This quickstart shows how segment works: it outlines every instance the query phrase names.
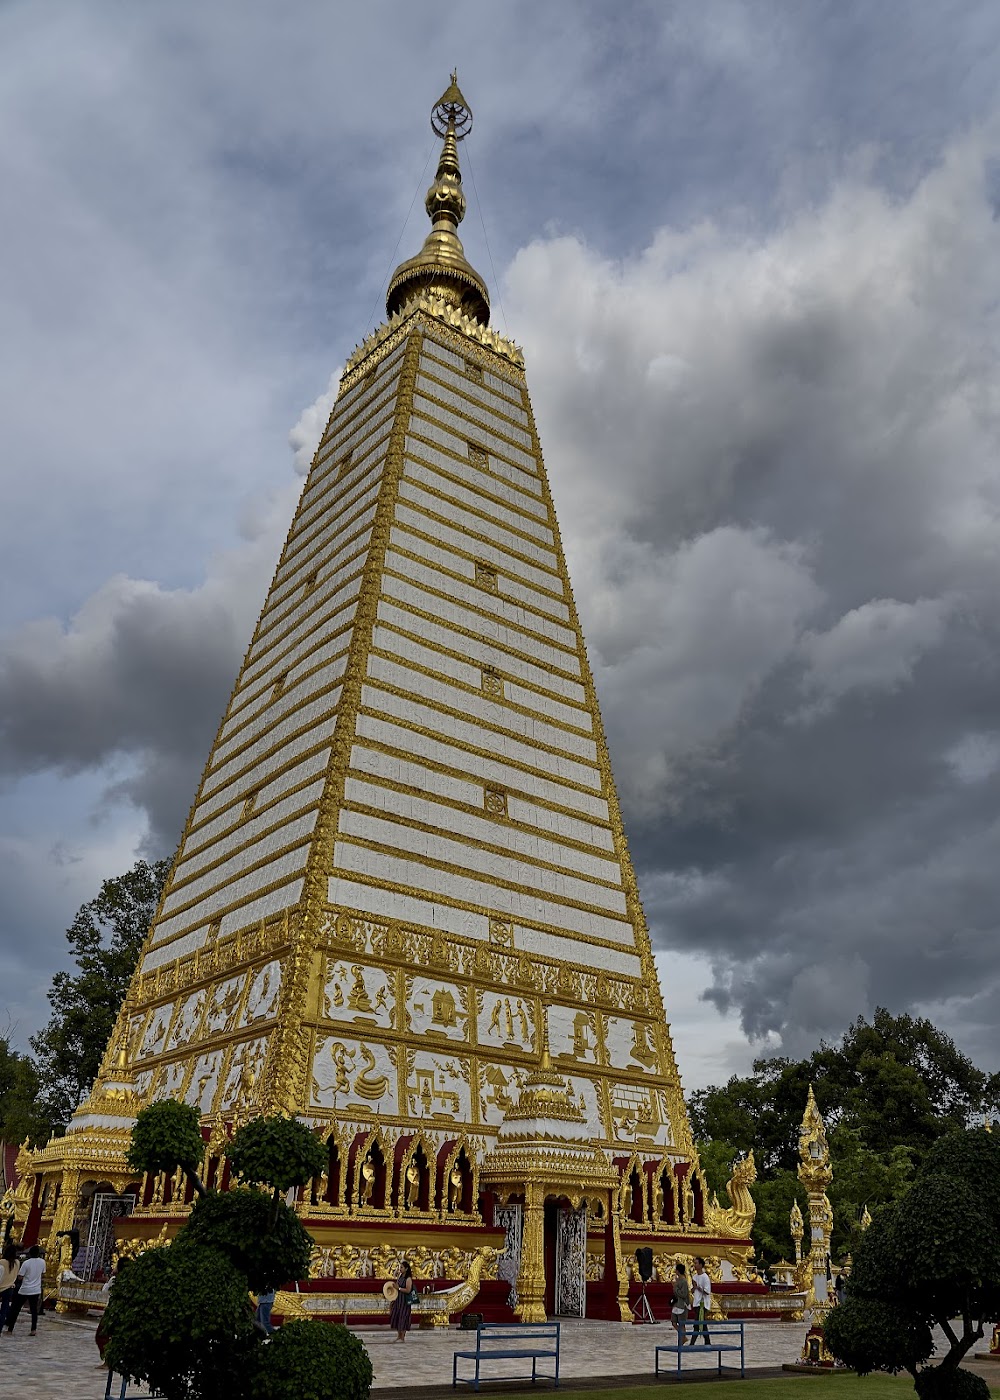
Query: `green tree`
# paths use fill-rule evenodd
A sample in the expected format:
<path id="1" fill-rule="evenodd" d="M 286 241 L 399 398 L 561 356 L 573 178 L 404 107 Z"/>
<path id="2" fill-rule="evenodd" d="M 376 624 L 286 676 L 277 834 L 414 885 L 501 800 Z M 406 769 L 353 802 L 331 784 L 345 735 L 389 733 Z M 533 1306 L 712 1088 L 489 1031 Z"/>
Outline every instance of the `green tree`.
<path id="1" fill-rule="evenodd" d="M 33 1145 L 43 1141 L 50 1135 L 51 1125 L 38 1107 L 39 1087 L 37 1071 L 30 1058 L 12 1048 L 7 1037 L 0 1037 L 0 1143 L 19 1144 L 27 1138 Z"/>
<path id="2" fill-rule="evenodd" d="M 57 1129 L 65 1126 L 92 1084 L 134 971 L 141 947 L 169 869 L 170 861 L 150 863 L 140 860 L 124 875 L 105 881 L 97 897 L 81 906 L 66 935 L 77 971 L 60 971 L 53 977 L 48 996 L 53 1013 L 47 1025 L 30 1041 L 37 1060 L 41 1112 Z"/>
<path id="3" fill-rule="evenodd" d="M 845 1302 L 830 1313 L 825 1324 L 826 1341 L 836 1356 L 863 1374 L 874 1370 L 909 1371 L 921 1400 L 988 1400 L 987 1384 L 959 1367 L 962 1360 L 1000 1314 L 1000 1141 L 980 1127 L 946 1135 L 931 1148 L 914 1180 L 898 1200 L 881 1208 L 859 1245 Z M 935 1367 L 927 1364 L 934 1350 L 931 1327 L 941 1327 L 950 1347 Z"/>
<path id="4" fill-rule="evenodd" d="M 136 1173 L 173 1173 L 179 1166 L 189 1175 L 197 1195 L 205 1196 L 205 1188 L 198 1173 L 205 1151 L 197 1108 L 175 1100 L 163 1100 L 146 1106 L 138 1112 L 133 1128 L 127 1158 L 129 1168 Z"/>
<path id="5" fill-rule="evenodd" d="M 122 1271 L 112 1290 L 106 1311 L 107 1363 L 115 1371 L 136 1381 L 143 1380 L 167 1400 L 203 1400 L 224 1395 L 233 1400 L 243 1400 L 247 1393 L 246 1376 L 256 1339 L 246 1280 L 222 1253 L 184 1241 L 184 1231 L 171 1246 L 148 1249 Z"/>
<path id="6" fill-rule="evenodd" d="M 358 1338 L 344 1327 L 312 1321 L 294 1321 L 284 1325 L 271 1340 L 269 1346 L 260 1349 L 251 1383 L 252 1400 L 367 1400 L 373 1379 L 373 1368 L 366 1350 Z"/>
<path id="7" fill-rule="evenodd" d="M 295 1187 L 304 1186 L 325 1169 L 328 1159 L 327 1150 L 312 1131 L 297 1120 L 276 1115 L 254 1119 L 236 1132 L 225 1150 L 233 1171 L 242 1180 L 253 1185 L 263 1184 L 272 1188 L 275 1218 L 282 1194 Z"/>
<path id="8" fill-rule="evenodd" d="M 860 1220 L 866 1206 L 873 1214 L 877 1207 L 900 1197 L 912 1181 L 914 1172 L 914 1154 L 911 1148 L 899 1145 L 881 1153 L 872 1150 L 863 1140 L 860 1131 L 842 1122 L 830 1135 L 831 1156 L 834 1163 L 834 1177 L 827 1194 L 833 1208 L 834 1222 L 831 1251 L 835 1258 L 855 1249 L 861 1234 Z"/>
<path id="9" fill-rule="evenodd" d="M 267 1194 L 254 1189 L 238 1188 L 223 1192 L 209 1192 L 194 1204 L 184 1234 L 193 1242 L 223 1253 L 247 1279 L 250 1287 L 255 1293 L 307 1276 L 312 1240 L 294 1210 L 281 1200 L 276 1213 Z"/>

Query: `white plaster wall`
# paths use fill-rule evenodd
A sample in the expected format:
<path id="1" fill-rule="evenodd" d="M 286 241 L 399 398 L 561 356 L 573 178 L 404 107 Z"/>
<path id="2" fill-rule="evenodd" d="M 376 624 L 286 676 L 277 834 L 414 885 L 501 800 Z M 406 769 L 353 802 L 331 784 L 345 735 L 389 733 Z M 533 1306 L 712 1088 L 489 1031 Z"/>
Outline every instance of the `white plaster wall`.
<path id="1" fill-rule="evenodd" d="M 331 692 L 309 701 L 260 734 L 258 738 L 228 759 L 223 759 L 209 770 L 205 790 L 206 796 L 210 796 L 221 786 L 242 775 L 244 789 L 253 790 L 260 786 L 258 770 L 277 754 L 284 753 L 289 761 L 299 751 L 314 743 L 332 729 L 341 690 L 337 687 Z"/>
<path id="2" fill-rule="evenodd" d="M 167 916 L 193 901 L 219 889 L 235 889 L 237 885 L 255 892 L 262 886 L 270 883 L 284 870 L 295 868 L 302 862 L 301 851 L 294 850 L 276 861 L 270 858 L 289 844 L 299 846 L 305 843 L 315 824 L 316 813 L 314 809 L 260 838 L 253 850 L 236 853 L 210 870 L 183 883 L 178 879 L 174 881 L 162 907 L 162 914 Z M 262 869 L 244 873 L 247 864 L 266 860 Z"/>
<path id="3" fill-rule="evenodd" d="M 554 548 L 553 535 L 548 523 L 538 519 L 536 515 L 499 502 L 485 492 L 475 489 L 475 484 L 460 485 L 435 470 L 408 458 L 404 466 L 404 479 L 416 481 L 479 513 L 484 513 L 511 530 L 529 535 L 550 549 Z"/>
<path id="4" fill-rule="evenodd" d="M 469 817 L 468 839 L 463 840 L 444 834 L 449 830 L 428 831 L 417 829 L 395 818 L 392 813 L 378 814 L 341 810 L 338 833 L 346 841 L 352 837 L 395 850 L 404 855 L 512 885 L 551 901 L 573 901 L 594 906 L 625 917 L 624 892 L 571 873 L 572 869 L 549 869 L 536 864 L 540 854 L 531 855 L 518 849 L 518 836 L 529 847 L 533 839 L 502 822 L 491 823 Z M 490 835 L 496 839 L 490 844 L 507 845 L 513 854 L 507 855 L 473 844 L 479 839 L 486 840 Z M 413 798 L 414 806 L 427 817 L 429 805 Z M 369 873 L 377 873 L 378 854 L 369 852 L 377 858 L 369 864 Z M 567 861 L 581 853 L 566 851 Z"/>
<path id="5" fill-rule="evenodd" d="M 497 820 L 421 796 L 349 778 L 347 800 L 353 804 L 364 805 L 379 813 L 436 827 L 443 831 L 488 845 L 502 846 L 515 858 L 558 866 L 567 873 L 591 878 L 621 886 L 618 862 L 610 854 L 606 859 L 541 837 L 535 832 L 524 830 L 508 821 Z M 530 882 L 544 885 L 551 871 L 528 871 Z M 472 804 L 482 809 L 483 788 L 473 789 Z M 345 832 L 349 829 L 342 821 L 340 830 Z"/>
<path id="6" fill-rule="evenodd" d="M 539 635 L 517 627 L 494 615 L 470 610 L 457 601 L 452 602 L 442 598 L 428 599 L 421 590 L 394 576 L 383 576 L 381 598 L 434 615 L 436 622 L 428 624 L 432 628 L 437 624 L 449 625 L 499 647 L 517 651 L 543 668 L 552 667 L 565 673 L 580 675 L 579 657 L 575 649 L 559 648 L 543 640 Z M 431 635 L 424 620 L 411 611 L 409 629 L 424 637 Z M 455 650 L 468 650 L 468 638 L 459 636 Z"/>
<path id="7" fill-rule="evenodd" d="M 329 744 L 316 751 L 305 754 L 299 762 L 266 780 L 258 790 L 260 794 L 259 801 L 265 803 L 274 799 L 315 774 L 324 771 L 328 760 Z M 197 825 L 210 817 L 214 823 L 218 817 L 226 826 L 234 820 L 242 806 L 241 790 L 231 785 L 222 789 L 211 798 L 199 803 L 192 828 L 192 836 Z"/>
<path id="8" fill-rule="evenodd" d="M 310 486 L 308 504 L 295 522 L 295 528 L 289 542 L 287 558 L 300 551 L 306 538 L 314 534 L 315 528 L 330 512 L 340 509 L 337 503 L 346 503 L 348 496 L 352 497 L 375 481 L 379 480 L 391 432 L 384 426 L 379 435 L 373 439 L 364 450 L 359 449 L 345 474 L 341 477 L 339 462 L 331 461 L 323 476 Z"/>
<path id="9" fill-rule="evenodd" d="M 538 891 L 512 890 L 493 884 L 490 880 L 426 865 L 420 858 L 374 852 L 342 840 L 335 845 L 334 870 L 347 876 L 366 876 L 372 880 L 422 892 L 433 899 L 433 895 L 507 915 L 518 923 L 532 926 L 547 924 L 558 930 L 622 942 L 631 938 L 631 925 L 614 917 L 612 913 L 602 914 L 579 908 L 559 900 L 559 895 L 547 899 Z"/>
<path id="10" fill-rule="evenodd" d="M 316 808 L 326 782 L 320 780 L 293 794 L 272 807 L 261 810 L 257 807 L 252 817 L 238 823 L 234 828 L 215 838 L 207 836 L 198 844 L 192 841 L 182 854 L 182 859 L 177 871 L 177 879 L 186 879 L 195 874 L 207 864 L 230 855 L 248 842 L 259 840 L 268 828 L 283 829 L 295 816 Z"/>
<path id="11" fill-rule="evenodd" d="M 608 821 L 607 805 L 603 797 L 563 785 L 535 770 L 526 771 L 506 765 L 499 754 L 473 754 L 453 743 L 416 732 L 402 724 L 374 715 L 359 715 L 356 731 L 357 741 L 371 740 L 420 761 L 468 774 L 477 780 L 495 782 L 507 788 L 601 821 Z"/>
<path id="12" fill-rule="evenodd" d="M 592 765 L 596 765 L 596 746 L 593 740 L 521 713 L 480 693 L 471 694 L 455 686 L 448 677 L 433 677 L 394 661 L 371 655 L 367 674 L 372 681 L 393 686 L 430 703 L 458 710 L 470 720 L 490 727 L 478 746 L 491 745 L 497 728 L 519 737 L 529 744 L 543 744 L 560 750 Z"/>
<path id="13" fill-rule="evenodd" d="M 212 919 L 221 915 L 220 937 L 280 912 L 294 904 L 299 896 L 308 848 L 304 845 L 230 885 L 206 894 L 195 909 L 185 909 L 161 921 L 157 926 L 155 943 L 157 947 L 175 935 L 184 934 L 170 944 L 164 956 L 153 962 L 144 959 L 144 970 L 187 953 L 204 945 Z M 259 893 L 264 885 L 275 885 L 274 889 Z"/>
<path id="14" fill-rule="evenodd" d="M 362 705 L 381 716 L 398 719 L 409 725 L 422 727 L 432 735 L 480 750 L 486 749 L 499 760 L 509 759 L 556 780 L 562 779 L 601 792 L 601 780 L 596 765 L 588 764 L 558 753 L 548 752 L 505 734 L 492 732 L 487 735 L 476 725 L 455 715 L 446 714 L 419 703 L 376 689 L 372 684 L 365 684 L 362 694 Z M 419 753 L 424 753 L 425 736 L 417 733 L 412 747 Z"/>
<path id="15" fill-rule="evenodd" d="M 528 425 L 528 415 L 521 402 L 497 393 L 489 384 L 476 382 L 463 372 L 458 372 L 436 356 L 425 353 L 421 358 L 420 368 L 422 373 L 431 374 L 448 385 L 459 393 L 488 408 L 509 416 L 524 426 Z"/>
<path id="16" fill-rule="evenodd" d="M 386 562 L 386 567 L 400 574 L 417 591 L 412 595 L 415 602 L 424 590 L 434 590 L 463 605 L 484 610 L 535 635 L 544 637 L 558 646 L 576 651 L 576 633 L 557 619 L 528 610 L 508 596 L 508 580 L 502 575 L 497 579 L 497 592 L 478 587 L 472 580 L 474 564 L 464 563 L 471 576 L 466 583 L 458 580 L 431 565 L 404 558 L 390 550 Z M 432 610 L 431 604 L 425 602 L 424 611 Z"/>
<path id="17" fill-rule="evenodd" d="M 533 457 L 518 442 L 518 438 L 527 438 L 527 434 L 517 432 L 507 424 L 493 419 L 493 427 L 489 426 L 490 416 L 485 412 L 480 421 L 447 409 L 414 392 L 413 401 L 413 412 L 414 416 L 437 424 L 467 437 L 471 434 L 481 441 L 487 450 L 512 462 L 526 472 L 537 473 L 537 467 Z"/>
<path id="18" fill-rule="evenodd" d="M 334 634 L 352 618 L 360 586 L 360 579 L 355 579 L 342 590 L 336 600 L 322 609 L 317 608 L 311 619 L 303 616 L 297 625 L 284 632 L 263 654 L 257 655 L 244 674 L 248 683 L 270 673 L 277 674 L 291 666 L 324 636 Z"/>
<path id="19" fill-rule="evenodd" d="M 489 399 L 476 400 L 462 394 L 424 372 L 417 375 L 416 389 L 420 399 L 433 398 L 448 406 L 459 417 L 468 421 L 476 427 L 485 422 L 498 434 L 530 452 L 532 444 L 531 436 L 524 425 L 527 416 L 522 414 L 522 422 L 518 423 L 503 415 Z"/>
<path id="20" fill-rule="evenodd" d="M 447 540 L 432 528 L 415 533 L 422 528 L 409 523 L 405 527 L 397 517 L 390 530 L 390 539 L 394 544 L 432 562 L 440 560 L 450 568 L 458 569 L 457 561 L 462 560 L 462 569 L 472 571 L 475 559 L 487 559 L 486 549 L 495 551 L 494 545 L 484 546 L 481 541 L 468 541 L 462 546 L 454 532 L 450 532 Z M 557 576 L 541 570 L 510 554 L 504 553 L 493 557 L 502 558 L 504 571 L 508 578 L 520 580 L 524 586 L 546 596 L 546 602 L 538 604 L 552 610 L 560 605 L 560 599 L 551 597 L 553 593 L 561 595 L 563 586 Z"/>
<path id="21" fill-rule="evenodd" d="M 459 653 L 479 667 L 493 665 L 506 678 L 517 678 L 529 686 L 556 692 L 573 705 L 584 705 L 585 697 L 582 685 L 567 676 L 536 663 L 529 657 L 512 655 L 493 645 L 492 639 L 465 636 L 454 631 L 446 624 L 419 617 L 389 599 L 380 599 L 377 610 L 378 619 L 389 627 L 417 635 L 430 646 Z M 579 673 L 579 661 L 574 669 Z"/>
<path id="22" fill-rule="evenodd" d="M 405 450 L 407 457 L 418 461 L 423 465 L 457 478 L 478 493 L 487 494 L 516 512 L 544 522 L 549 522 L 548 509 L 545 502 L 536 494 L 525 489 L 516 483 L 512 484 L 492 470 L 492 462 L 487 453 L 487 460 L 490 466 L 486 468 L 474 465 L 468 456 L 467 450 L 461 450 L 457 458 L 414 437 L 407 436 Z"/>
<path id="23" fill-rule="evenodd" d="M 378 919 L 392 919 L 421 927 L 434 928 L 445 933 L 485 940 L 488 936 L 488 920 L 485 915 L 457 908 L 430 897 L 421 898 L 418 894 L 403 894 L 360 882 L 336 873 L 328 882 L 329 899 L 332 904 L 358 911 Z"/>
<path id="24" fill-rule="evenodd" d="M 319 648 L 309 661 L 297 668 L 298 674 L 291 668 L 280 695 L 272 699 L 274 683 L 257 691 L 250 702 L 242 708 L 232 711 L 223 731 L 223 738 L 216 751 L 218 756 L 224 756 L 231 746 L 242 744 L 260 732 L 260 727 L 282 718 L 292 710 L 342 679 L 346 665 L 348 647 L 342 639 Z"/>
<path id="25" fill-rule="evenodd" d="M 451 526 L 460 530 L 465 540 L 474 539 L 481 549 L 484 542 L 503 550 L 512 552 L 538 564 L 558 575 L 554 547 L 546 548 L 479 515 L 474 515 L 450 501 L 445 502 L 430 494 L 415 482 L 404 477 L 399 484 L 398 502 L 425 513 L 444 515 Z M 460 545 L 467 552 L 477 552 L 469 542 Z M 403 519 L 397 512 L 397 519 Z"/>
<path id="26" fill-rule="evenodd" d="M 503 454 L 496 449 L 496 439 L 477 426 L 470 432 L 470 425 L 460 425 L 457 420 L 450 428 L 431 418 L 414 413 L 411 417 L 407 429 L 408 433 L 443 447 L 465 459 L 468 455 L 468 443 L 470 438 L 489 451 L 491 471 L 524 489 L 533 491 L 538 496 L 542 496 L 542 488 L 533 459 L 518 460 L 523 454 L 517 453 L 516 457 L 511 456 L 515 449 Z"/>

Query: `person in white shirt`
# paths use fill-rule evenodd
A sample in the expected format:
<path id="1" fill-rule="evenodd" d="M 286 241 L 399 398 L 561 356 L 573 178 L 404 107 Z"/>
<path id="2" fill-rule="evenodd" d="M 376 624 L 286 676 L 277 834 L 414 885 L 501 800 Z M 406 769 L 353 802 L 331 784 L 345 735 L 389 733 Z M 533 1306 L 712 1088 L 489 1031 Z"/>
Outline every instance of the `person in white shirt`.
<path id="1" fill-rule="evenodd" d="M 707 1273 L 704 1258 L 696 1255 L 695 1262 L 696 1271 L 692 1279 L 693 1291 L 693 1304 L 697 1311 L 697 1318 L 694 1324 L 691 1338 L 687 1345 L 694 1346 L 700 1332 L 705 1345 L 711 1345 L 707 1319 L 711 1306 L 711 1281 Z"/>
<path id="2" fill-rule="evenodd" d="M 19 1285 L 18 1290 L 13 1299 L 7 1321 L 7 1334 L 11 1334 L 20 1311 L 24 1303 L 28 1304 L 31 1316 L 30 1336 L 36 1336 L 38 1315 L 42 1292 L 42 1281 L 45 1268 L 45 1264 L 38 1246 L 34 1245 L 29 1249 L 27 1258 L 22 1262 L 18 1275 Z"/>

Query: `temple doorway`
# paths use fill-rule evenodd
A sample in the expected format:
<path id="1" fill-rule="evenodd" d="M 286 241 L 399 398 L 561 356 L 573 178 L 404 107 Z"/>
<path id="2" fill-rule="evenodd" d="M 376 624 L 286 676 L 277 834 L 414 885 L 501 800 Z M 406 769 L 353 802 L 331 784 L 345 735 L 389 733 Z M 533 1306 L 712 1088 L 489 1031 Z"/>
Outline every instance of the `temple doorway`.
<path id="1" fill-rule="evenodd" d="M 584 1201 L 576 1211 L 566 1200 L 546 1202 L 544 1209 L 545 1311 L 551 1317 L 584 1317 L 586 1310 L 587 1205 Z"/>

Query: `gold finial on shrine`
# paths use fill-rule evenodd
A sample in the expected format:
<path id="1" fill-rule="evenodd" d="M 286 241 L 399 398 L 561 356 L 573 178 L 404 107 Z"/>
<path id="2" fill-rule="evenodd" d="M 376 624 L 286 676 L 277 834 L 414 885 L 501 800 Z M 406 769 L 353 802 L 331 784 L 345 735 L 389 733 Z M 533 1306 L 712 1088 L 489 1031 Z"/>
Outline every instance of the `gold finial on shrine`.
<path id="1" fill-rule="evenodd" d="M 488 292 L 484 280 L 467 261 L 456 229 L 467 211 L 458 153 L 458 144 L 472 130 L 472 113 L 458 85 L 457 70 L 452 72 L 450 84 L 431 110 L 431 127 L 444 142 L 435 177 L 427 193 L 425 205 L 432 227 L 419 254 L 399 265 L 390 279 L 386 302 L 387 312 L 390 316 L 401 310 L 411 299 L 422 294 L 444 301 L 483 325 L 488 324 L 490 312 Z"/>

